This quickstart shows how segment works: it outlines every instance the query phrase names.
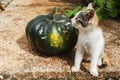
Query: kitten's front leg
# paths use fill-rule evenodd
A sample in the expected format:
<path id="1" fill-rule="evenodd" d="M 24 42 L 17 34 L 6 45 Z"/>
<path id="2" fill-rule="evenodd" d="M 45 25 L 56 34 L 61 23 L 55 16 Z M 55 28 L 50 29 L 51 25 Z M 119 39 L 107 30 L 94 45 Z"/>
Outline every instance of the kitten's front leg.
<path id="1" fill-rule="evenodd" d="M 101 48 L 101 53 L 97 63 L 97 65 L 102 67 L 103 63 L 102 62 L 104 51 L 104 47 L 102 50 Z"/>
<path id="2" fill-rule="evenodd" d="M 99 54 L 97 52 L 93 52 L 91 56 L 90 69 L 90 74 L 94 76 L 98 76 L 98 75 L 97 62 L 98 62 Z"/>
<path id="3" fill-rule="evenodd" d="M 80 64 L 81 64 L 83 58 L 83 54 L 81 50 L 78 48 L 77 49 L 75 55 L 74 65 L 71 70 L 73 71 L 71 72 L 78 72 L 80 68 Z"/>

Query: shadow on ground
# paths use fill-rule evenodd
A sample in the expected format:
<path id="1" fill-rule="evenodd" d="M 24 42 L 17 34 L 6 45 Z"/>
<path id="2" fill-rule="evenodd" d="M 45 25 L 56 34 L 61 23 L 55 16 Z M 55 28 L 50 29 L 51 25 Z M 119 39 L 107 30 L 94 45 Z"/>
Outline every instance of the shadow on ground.
<path id="1" fill-rule="evenodd" d="M 32 55 L 46 58 L 49 57 L 54 57 L 59 58 L 67 62 L 67 64 L 71 67 L 72 67 L 74 62 L 72 61 L 74 61 L 74 57 L 75 49 L 74 49 L 69 53 L 64 55 L 58 56 L 49 56 L 45 55 L 41 52 L 32 48 L 31 48 L 30 44 L 29 44 L 27 39 L 25 35 L 22 36 L 22 37 L 17 40 L 17 43 L 21 49 L 21 50 L 25 50 L 23 51 L 30 53 L 28 54 L 32 54 Z M 89 73 L 85 67 L 83 66 L 85 65 L 81 65 L 81 70 L 87 73 Z"/>
<path id="2" fill-rule="evenodd" d="M 51 56 L 48 56 L 39 51 L 32 48 L 31 48 L 30 44 L 29 44 L 27 39 L 25 35 L 22 36 L 22 37 L 17 40 L 17 43 L 21 49 L 21 50 L 25 50 L 24 51 L 29 53 L 35 56 L 38 56 L 46 58 L 49 57 L 53 57 Z M 73 56 L 74 51 L 73 51 L 70 53 L 65 55 L 59 56 L 53 56 L 54 57 L 60 58 L 66 61 L 67 61 L 67 62 L 71 67 L 73 64 L 74 54 Z"/>

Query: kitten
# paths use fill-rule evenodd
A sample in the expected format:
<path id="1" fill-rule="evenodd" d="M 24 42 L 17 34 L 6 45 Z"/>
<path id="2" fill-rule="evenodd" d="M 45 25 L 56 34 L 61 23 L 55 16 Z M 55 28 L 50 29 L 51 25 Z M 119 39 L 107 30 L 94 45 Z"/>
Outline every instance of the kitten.
<path id="1" fill-rule="evenodd" d="M 97 65 L 99 66 L 102 65 L 102 59 L 104 52 L 104 39 L 102 31 L 100 27 L 98 27 L 98 18 L 95 11 L 92 6 L 92 3 L 89 3 L 87 9 L 88 10 L 83 10 L 78 12 L 75 17 L 74 17 L 71 19 L 72 25 L 79 29 L 79 33 L 77 46 L 78 46 L 76 50 L 75 56 L 75 60 L 74 65 L 71 70 L 73 71 L 71 72 L 75 72 L 79 71 L 80 66 L 81 62 L 85 56 L 85 58 L 90 58 L 90 74 L 94 76 L 98 76 L 98 72 Z M 87 56 L 84 55 L 88 54 L 87 55 Z"/>

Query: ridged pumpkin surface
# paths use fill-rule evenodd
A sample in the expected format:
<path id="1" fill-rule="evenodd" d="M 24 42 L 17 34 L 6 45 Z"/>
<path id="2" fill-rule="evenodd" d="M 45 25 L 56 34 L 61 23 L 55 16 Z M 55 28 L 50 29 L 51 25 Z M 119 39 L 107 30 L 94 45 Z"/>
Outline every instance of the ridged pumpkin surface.
<path id="1" fill-rule="evenodd" d="M 74 47 L 77 41 L 78 31 L 78 30 L 73 27 L 70 22 L 70 19 L 65 16 L 61 14 L 57 15 L 50 14 L 46 15 L 42 15 L 38 16 L 29 22 L 26 28 L 26 35 L 28 40 L 32 47 L 33 47 L 41 51 L 45 54 L 52 55 L 64 55 L 62 54 L 67 53 L 71 51 Z"/>

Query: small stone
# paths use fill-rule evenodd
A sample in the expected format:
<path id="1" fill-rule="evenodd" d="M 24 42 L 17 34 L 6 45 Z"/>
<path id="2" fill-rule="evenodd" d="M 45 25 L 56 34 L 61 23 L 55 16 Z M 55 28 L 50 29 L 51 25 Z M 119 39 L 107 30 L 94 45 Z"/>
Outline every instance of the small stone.
<path id="1" fill-rule="evenodd" d="M 66 26 L 70 24 L 72 23 L 68 22 L 65 24 Z"/>
<path id="2" fill-rule="evenodd" d="M 1 75 L 0 74 L 0 79 L 4 80 L 3 79 L 5 78 Z"/>
<path id="3" fill-rule="evenodd" d="M 67 17 L 64 15 L 62 15 L 62 17 Z"/>

